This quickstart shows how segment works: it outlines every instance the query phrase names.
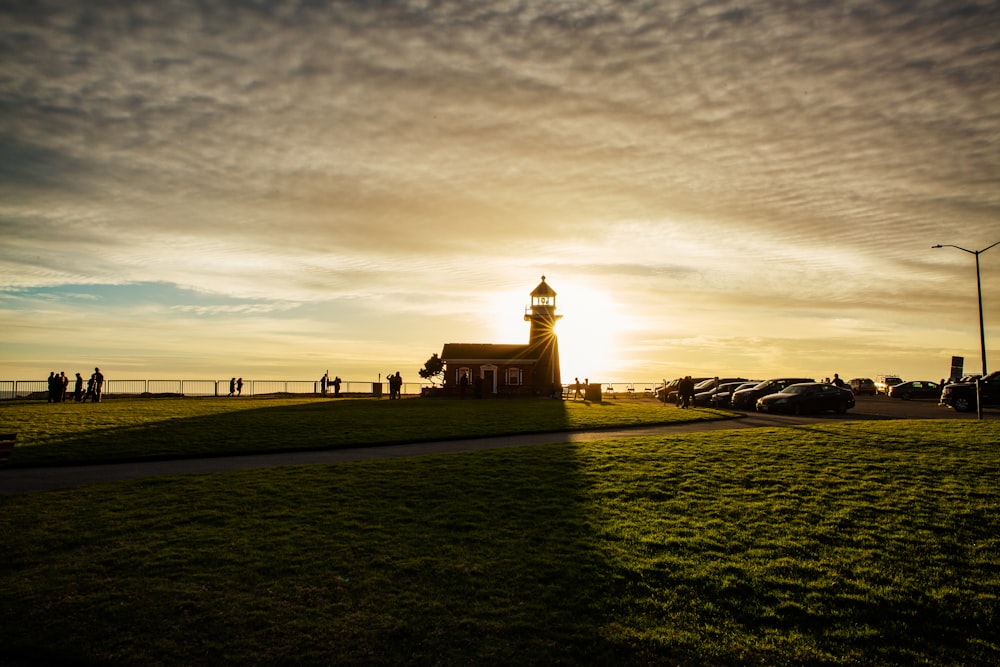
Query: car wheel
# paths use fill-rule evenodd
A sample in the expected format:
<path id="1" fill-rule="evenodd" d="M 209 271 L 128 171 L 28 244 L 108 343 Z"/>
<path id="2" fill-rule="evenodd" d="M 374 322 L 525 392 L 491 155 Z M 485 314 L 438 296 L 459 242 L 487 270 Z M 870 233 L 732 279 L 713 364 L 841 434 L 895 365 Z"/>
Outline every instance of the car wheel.
<path id="1" fill-rule="evenodd" d="M 959 397 L 954 400 L 953 406 L 956 411 L 963 412 L 968 412 L 974 409 L 973 402 L 968 399 L 963 397 Z"/>

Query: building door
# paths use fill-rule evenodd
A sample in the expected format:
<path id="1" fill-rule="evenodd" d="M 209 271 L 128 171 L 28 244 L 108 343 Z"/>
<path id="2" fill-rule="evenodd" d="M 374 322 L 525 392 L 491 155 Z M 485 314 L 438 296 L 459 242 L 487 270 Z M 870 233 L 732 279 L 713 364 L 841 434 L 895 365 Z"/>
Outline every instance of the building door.
<path id="1" fill-rule="evenodd" d="M 483 387 L 484 391 L 495 395 L 497 391 L 497 366 L 486 366 L 482 368 Z"/>

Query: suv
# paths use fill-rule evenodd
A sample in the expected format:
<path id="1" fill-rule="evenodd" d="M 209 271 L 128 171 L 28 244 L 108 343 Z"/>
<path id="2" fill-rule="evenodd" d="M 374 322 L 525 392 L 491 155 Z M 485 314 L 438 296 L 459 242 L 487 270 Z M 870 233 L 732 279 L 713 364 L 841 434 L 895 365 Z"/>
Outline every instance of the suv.
<path id="1" fill-rule="evenodd" d="M 742 389 L 734 392 L 731 398 L 731 408 L 738 409 L 754 410 L 758 399 L 764 396 L 779 392 L 792 384 L 816 382 L 811 378 L 778 378 L 762 382 L 748 389 Z"/>
<path id="2" fill-rule="evenodd" d="M 849 381 L 849 385 L 855 395 L 869 395 L 874 396 L 876 393 L 875 383 L 869 378 L 854 378 Z"/>
<path id="3" fill-rule="evenodd" d="M 943 389 L 940 400 L 940 404 L 951 407 L 959 412 L 968 412 L 977 409 L 976 388 L 976 381 L 971 382 L 959 382 L 948 384 Z M 980 380 L 979 391 L 983 406 L 1000 406 L 1000 371 L 995 371 Z"/>
<path id="4" fill-rule="evenodd" d="M 874 384 L 876 393 L 888 394 L 889 387 L 903 382 L 902 378 L 892 375 L 878 375 Z"/>

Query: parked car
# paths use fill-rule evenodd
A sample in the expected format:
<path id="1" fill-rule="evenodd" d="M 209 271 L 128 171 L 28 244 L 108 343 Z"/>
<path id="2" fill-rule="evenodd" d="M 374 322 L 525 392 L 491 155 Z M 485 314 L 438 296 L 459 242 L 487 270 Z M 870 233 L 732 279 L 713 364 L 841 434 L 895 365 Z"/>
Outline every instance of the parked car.
<path id="1" fill-rule="evenodd" d="M 959 382 L 947 384 L 943 389 L 940 400 L 940 404 L 946 405 L 960 412 L 972 411 L 977 409 L 976 389 L 976 382 Z M 979 393 L 984 407 L 993 407 L 1000 406 L 1000 371 L 996 371 L 979 380 Z"/>
<path id="2" fill-rule="evenodd" d="M 876 393 L 876 389 L 874 381 L 869 378 L 852 378 L 849 382 L 852 391 L 856 396 L 861 395 L 869 395 L 874 396 Z"/>
<path id="3" fill-rule="evenodd" d="M 888 394 L 889 387 L 903 382 L 902 378 L 892 375 L 880 375 L 876 377 L 875 384 L 876 393 Z"/>
<path id="4" fill-rule="evenodd" d="M 756 403 L 756 411 L 761 412 L 784 412 L 798 415 L 826 411 L 834 411 L 841 414 L 855 406 L 855 397 L 849 388 L 827 383 L 808 382 L 795 384 L 786 387 L 779 392 L 760 397 Z"/>
<path id="5" fill-rule="evenodd" d="M 936 382 L 926 381 L 908 381 L 891 386 L 888 390 L 887 395 L 892 398 L 899 398 L 903 400 L 908 400 L 918 398 L 940 398 L 942 389 L 941 385 Z"/>
<path id="6" fill-rule="evenodd" d="M 712 395 L 707 406 L 714 408 L 723 409 L 731 407 L 731 400 L 732 394 L 741 389 L 748 389 L 753 387 L 760 383 L 758 379 L 744 382 L 737 383 L 727 391 L 718 393 Z"/>
<path id="7" fill-rule="evenodd" d="M 721 383 L 717 387 L 713 386 L 707 390 L 695 394 L 694 405 L 700 407 L 718 407 L 718 403 L 724 399 L 727 405 L 731 394 L 735 389 L 745 384 L 744 380 Z"/>
<path id="8" fill-rule="evenodd" d="M 731 408 L 753 410 L 758 399 L 763 396 L 779 392 L 790 385 L 801 383 L 811 383 L 816 381 L 812 378 L 777 378 L 761 382 L 748 389 L 741 389 L 734 392 L 731 398 Z"/>

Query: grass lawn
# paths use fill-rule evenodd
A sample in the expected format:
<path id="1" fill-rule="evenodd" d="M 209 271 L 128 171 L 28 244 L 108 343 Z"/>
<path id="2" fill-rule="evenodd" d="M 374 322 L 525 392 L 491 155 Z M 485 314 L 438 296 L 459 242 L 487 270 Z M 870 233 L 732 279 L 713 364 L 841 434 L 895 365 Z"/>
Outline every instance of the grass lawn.
<path id="1" fill-rule="evenodd" d="M 529 664 L 700 665 L 994 665 L 1000 663 L 1000 425 L 994 421 L 943 420 L 914 422 L 839 422 L 784 429 L 751 429 L 541 446 L 439 456 L 133 481 L 0 498 L 0 657 L 68 663 L 131 665 Z"/>
<path id="2" fill-rule="evenodd" d="M 543 400 L 349 399 L 298 398 L 199 398 L 106 400 L 98 404 L 22 402 L 14 401 L 0 402 L 0 432 L 17 432 L 17 444 L 11 456 L 11 465 L 33 465 L 49 463 L 78 463 L 350 447 L 534 432 L 590 429 L 732 417 L 732 413 L 708 409 L 682 410 L 650 401 L 626 400 L 597 403 Z"/>

